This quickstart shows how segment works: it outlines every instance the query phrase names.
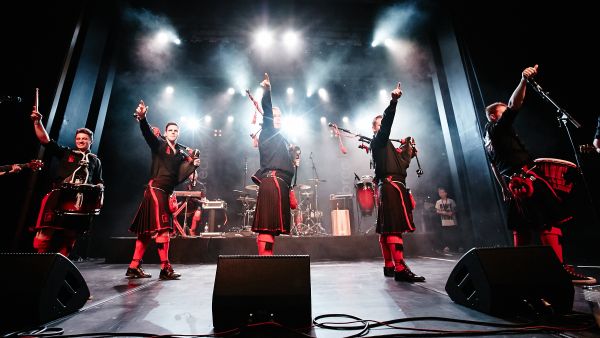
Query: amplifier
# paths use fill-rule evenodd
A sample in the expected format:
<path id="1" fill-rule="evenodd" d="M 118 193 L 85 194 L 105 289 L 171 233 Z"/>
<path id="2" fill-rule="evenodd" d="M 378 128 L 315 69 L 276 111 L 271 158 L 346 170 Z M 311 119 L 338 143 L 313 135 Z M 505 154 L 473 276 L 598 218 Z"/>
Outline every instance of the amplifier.
<path id="1" fill-rule="evenodd" d="M 216 200 L 210 201 L 212 200 L 205 200 L 207 201 L 203 201 L 203 209 L 227 209 L 227 204 L 225 201 L 221 200 Z"/>

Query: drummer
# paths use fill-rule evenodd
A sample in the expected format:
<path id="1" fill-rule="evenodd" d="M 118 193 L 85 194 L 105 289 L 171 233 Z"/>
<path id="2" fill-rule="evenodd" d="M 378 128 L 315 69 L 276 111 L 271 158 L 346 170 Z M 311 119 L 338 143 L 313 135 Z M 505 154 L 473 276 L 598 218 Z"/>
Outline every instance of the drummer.
<path id="1" fill-rule="evenodd" d="M 507 203 L 507 227 L 513 232 L 514 246 L 525 246 L 533 244 L 532 234 L 538 234 L 542 244 L 551 247 L 569 275 L 574 284 L 593 284 L 597 281 L 594 278 L 582 275 L 574 271 L 572 267 L 563 263 L 563 251 L 561 242 L 562 232 L 559 226 L 572 218 L 561 206 L 561 202 L 557 194 L 551 186 L 533 164 L 533 160 L 514 130 L 513 123 L 524 101 L 528 79 L 537 74 L 538 66 L 524 68 L 521 74 L 521 78 L 508 103 L 498 102 L 492 104 L 485 108 L 488 123 L 485 127 L 485 147 L 489 157 L 493 171 L 502 189 L 504 199 Z"/>
<path id="2" fill-rule="evenodd" d="M 75 148 L 59 145 L 55 140 L 51 139 L 41 121 L 42 116 L 34 105 L 30 118 L 32 119 L 36 136 L 47 152 L 60 160 L 53 183 L 53 190 L 46 194 L 42 201 L 35 228 L 36 233 L 32 246 L 40 253 L 60 253 L 67 257 L 70 255 L 78 237 L 89 229 L 94 214 L 70 215 L 66 216 L 56 212 L 58 207 L 59 198 L 58 193 L 62 187 L 75 187 L 83 185 L 90 190 L 102 193 L 103 189 L 102 167 L 100 159 L 89 150 L 93 140 L 93 132 L 87 128 L 80 128 L 75 131 Z"/>

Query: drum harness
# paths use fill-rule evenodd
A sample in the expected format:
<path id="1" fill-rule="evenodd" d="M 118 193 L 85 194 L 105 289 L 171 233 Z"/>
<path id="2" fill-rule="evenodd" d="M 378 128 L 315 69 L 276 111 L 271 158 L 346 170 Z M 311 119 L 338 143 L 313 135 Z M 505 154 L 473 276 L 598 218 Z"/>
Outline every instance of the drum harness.
<path id="1" fill-rule="evenodd" d="M 93 154 L 90 152 L 83 152 L 79 150 L 72 150 L 76 153 L 82 154 L 82 158 L 79 162 L 79 167 L 73 171 L 74 172 L 70 175 L 70 179 L 68 183 L 75 184 L 84 184 L 88 182 L 89 176 L 89 172 L 88 168 L 89 164 L 89 156 Z M 83 193 L 79 192 L 76 197 L 75 207 L 79 209 L 83 203 Z M 85 173 L 85 178 L 82 183 L 79 179 L 75 178 L 77 172 L 82 169 Z"/>

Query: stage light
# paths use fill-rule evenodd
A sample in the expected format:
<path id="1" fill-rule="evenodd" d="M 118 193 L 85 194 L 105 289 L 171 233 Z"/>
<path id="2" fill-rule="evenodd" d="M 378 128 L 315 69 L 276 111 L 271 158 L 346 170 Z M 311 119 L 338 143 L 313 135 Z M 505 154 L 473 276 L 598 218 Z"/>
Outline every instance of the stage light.
<path id="1" fill-rule="evenodd" d="M 345 115 L 342 119 L 342 120 L 344 123 L 348 123 L 349 122 L 349 118 L 346 116 Z"/>
<path id="2" fill-rule="evenodd" d="M 273 33 L 269 31 L 266 29 L 262 29 L 255 33 L 255 42 L 258 46 L 262 48 L 266 48 L 271 46 L 273 42 Z"/>
<path id="3" fill-rule="evenodd" d="M 257 99 L 261 99 L 264 94 L 264 89 L 262 87 L 258 87 L 255 91 L 255 95 Z"/>
<path id="4" fill-rule="evenodd" d="M 165 87 L 165 93 L 169 95 L 172 95 L 174 92 L 174 87 L 170 86 L 166 86 L 168 87 Z"/>
<path id="5" fill-rule="evenodd" d="M 165 31 L 161 31 L 156 34 L 155 40 L 157 44 L 162 46 L 166 45 L 169 41 L 169 33 Z"/>
<path id="6" fill-rule="evenodd" d="M 190 129 L 194 130 L 198 130 L 200 127 L 200 123 L 199 119 L 195 118 L 190 118 L 189 121 L 188 120 L 186 124 Z M 186 120 L 185 117 L 181 120 L 185 122 L 187 119 Z"/>
<path id="7" fill-rule="evenodd" d="M 324 101 L 329 101 L 329 97 L 328 93 L 324 88 L 320 88 L 318 91 L 318 94 L 320 98 Z"/>
<path id="8" fill-rule="evenodd" d="M 377 47 L 379 45 L 379 41 L 374 40 L 373 42 L 372 40 L 371 47 Z"/>
<path id="9" fill-rule="evenodd" d="M 306 93 L 306 97 L 310 98 L 314 94 L 314 90 L 315 91 L 313 86 L 308 86 L 307 89 Z"/>
<path id="10" fill-rule="evenodd" d="M 235 93 L 235 89 L 231 87 L 229 89 L 228 87 L 227 93 L 230 95 L 234 95 Z"/>
<path id="11" fill-rule="evenodd" d="M 326 116 L 325 118 L 324 116 L 320 118 L 321 125 L 322 124 L 326 124 L 327 122 Z"/>
<path id="12" fill-rule="evenodd" d="M 384 41 L 384 45 L 389 48 L 392 47 L 393 43 L 393 40 L 389 38 L 386 38 Z"/>
<path id="13" fill-rule="evenodd" d="M 210 115 L 206 115 L 204 118 L 205 123 L 210 123 L 212 121 L 212 117 Z"/>
<path id="14" fill-rule="evenodd" d="M 174 38 L 173 41 L 174 44 L 179 45 L 181 44 L 181 40 L 178 38 Z"/>
<path id="15" fill-rule="evenodd" d="M 227 121 L 230 123 L 234 121 L 234 117 L 230 115 L 230 116 L 227 117 Z"/>
<path id="16" fill-rule="evenodd" d="M 292 95 L 294 93 L 294 89 L 292 87 L 288 87 L 286 91 L 288 95 Z"/>
<path id="17" fill-rule="evenodd" d="M 299 43 L 299 38 L 297 33 L 292 31 L 287 31 L 283 36 L 283 42 L 287 49 L 289 50 L 293 50 L 297 48 Z"/>

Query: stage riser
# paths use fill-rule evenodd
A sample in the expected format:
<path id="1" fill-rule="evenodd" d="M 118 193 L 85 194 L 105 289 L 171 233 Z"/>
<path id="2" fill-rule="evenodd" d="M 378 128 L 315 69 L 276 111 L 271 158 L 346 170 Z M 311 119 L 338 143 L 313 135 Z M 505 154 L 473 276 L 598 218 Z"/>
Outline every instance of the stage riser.
<path id="1" fill-rule="evenodd" d="M 380 258 L 381 254 L 377 235 L 359 236 L 304 237 L 277 237 L 274 250 L 275 255 L 310 255 L 312 261 L 323 261 L 328 260 L 351 261 L 367 259 Z M 219 255 L 257 255 L 256 237 L 234 237 L 230 238 L 213 237 L 209 238 L 173 238 L 170 247 L 170 262 L 184 264 L 207 263 L 216 263 Z M 106 263 L 130 263 L 135 245 L 135 237 L 114 237 L 109 240 L 109 249 L 106 254 Z M 406 234 L 405 239 L 405 252 L 406 256 L 429 255 L 432 251 L 428 234 Z M 153 242 L 148 248 L 144 257 L 144 262 L 148 264 L 160 263 L 155 245 Z"/>

